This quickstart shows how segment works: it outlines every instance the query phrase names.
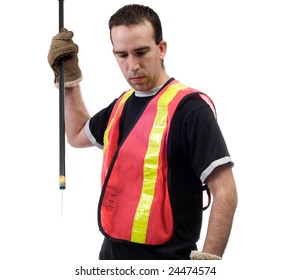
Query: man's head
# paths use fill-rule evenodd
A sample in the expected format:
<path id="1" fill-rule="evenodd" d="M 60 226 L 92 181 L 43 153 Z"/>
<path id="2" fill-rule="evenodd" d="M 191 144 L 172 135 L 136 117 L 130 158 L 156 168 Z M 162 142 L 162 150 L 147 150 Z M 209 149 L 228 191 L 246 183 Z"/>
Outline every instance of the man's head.
<path id="1" fill-rule="evenodd" d="M 163 40 L 162 31 L 162 27 L 160 19 L 157 13 L 149 7 L 141 5 L 135 4 L 131 4 L 125 6 L 121 8 L 113 15 L 111 17 L 109 21 L 110 37 L 111 35 L 112 28 L 118 26 L 123 25 L 127 26 L 132 25 L 139 25 L 144 24 L 146 20 L 151 23 L 154 31 L 154 40 L 157 45 Z"/>
<path id="2" fill-rule="evenodd" d="M 127 5 L 117 11 L 109 20 L 110 35 L 113 46 L 113 52 L 125 78 L 132 87 L 137 90 L 144 91 L 149 90 L 162 84 L 167 81 L 168 77 L 164 71 L 163 62 L 167 47 L 166 43 L 162 38 L 162 30 L 160 20 L 157 14 L 149 7 L 133 4 L 135 5 Z"/>

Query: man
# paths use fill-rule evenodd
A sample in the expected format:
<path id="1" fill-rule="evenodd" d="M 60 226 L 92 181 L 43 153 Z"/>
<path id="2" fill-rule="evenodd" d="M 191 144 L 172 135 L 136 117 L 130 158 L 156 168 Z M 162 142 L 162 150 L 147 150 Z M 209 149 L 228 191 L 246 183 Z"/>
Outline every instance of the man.
<path id="1" fill-rule="evenodd" d="M 65 76 L 65 125 L 68 142 L 75 147 L 89 147 L 94 145 L 103 148 L 102 189 L 98 210 L 99 226 L 105 237 L 100 254 L 101 259 L 221 259 L 227 244 L 237 203 L 237 193 L 231 168 L 233 164 L 215 117 L 214 105 L 206 95 L 180 83 L 166 74 L 164 60 L 168 44 L 163 40 L 160 20 L 158 16 L 151 8 L 141 5 L 126 5 L 115 13 L 110 19 L 109 24 L 113 53 L 124 76 L 131 87 L 107 107 L 91 118 L 83 102 L 79 83 L 82 78 L 77 56 L 78 48 L 72 40 L 73 33 L 65 29 L 53 38 L 48 58 L 49 62 L 55 73 L 58 83 L 58 60 L 64 58 Z M 202 220 L 202 193 L 206 184 L 214 197 L 203 250 L 197 251 L 196 243 L 199 238 Z"/>

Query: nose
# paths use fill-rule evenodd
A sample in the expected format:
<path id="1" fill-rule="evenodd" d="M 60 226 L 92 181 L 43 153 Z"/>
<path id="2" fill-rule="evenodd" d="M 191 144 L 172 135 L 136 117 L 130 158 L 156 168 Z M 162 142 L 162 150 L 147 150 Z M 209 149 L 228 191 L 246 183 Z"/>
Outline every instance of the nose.
<path id="1" fill-rule="evenodd" d="M 128 62 L 128 66 L 130 71 L 135 72 L 139 70 L 140 68 L 139 60 L 135 57 L 132 55 L 131 57 L 130 55 Z"/>

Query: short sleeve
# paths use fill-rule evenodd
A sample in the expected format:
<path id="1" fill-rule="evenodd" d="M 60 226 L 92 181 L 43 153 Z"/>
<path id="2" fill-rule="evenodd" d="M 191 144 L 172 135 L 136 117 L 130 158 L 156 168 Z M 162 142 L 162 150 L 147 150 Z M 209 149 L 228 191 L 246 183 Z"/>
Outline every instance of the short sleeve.
<path id="1" fill-rule="evenodd" d="M 185 151 L 184 151 L 188 156 L 191 163 L 192 167 L 196 174 L 200 179 L 203 184 L 206 179 L 216 167 L 228 163 L 233 164 L 226 143 L 216 119 L 212 111 L 208 105 L 201 101 L 189 100 L 186 104 L 184 109 L 187 113 L 183 133 L 183 144 Z"/>

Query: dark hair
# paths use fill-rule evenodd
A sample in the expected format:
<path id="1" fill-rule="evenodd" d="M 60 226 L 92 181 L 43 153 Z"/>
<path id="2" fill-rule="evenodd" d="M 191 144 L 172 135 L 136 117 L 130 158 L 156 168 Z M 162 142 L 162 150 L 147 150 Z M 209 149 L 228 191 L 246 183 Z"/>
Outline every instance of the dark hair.
<path id="1" fill-rule="evenodd" d="M 144 24 L 145 20 L 151 23 L 154 31 L 154 39 L 156 44 L 159 44 L 163 39 L 162 32 L 162 28 L 160 19 L 157 13 L 153 10 L 150 7 L 136 4 L 129 4 L 131 5 L 126 5 L 118 10 L 114 15 L 112 15 L 109 21 L 110 37 L 111 35 L 111 31 L 114 26 L 124 25 L 126 26 L 131 25 L 135 25 Z"/>

